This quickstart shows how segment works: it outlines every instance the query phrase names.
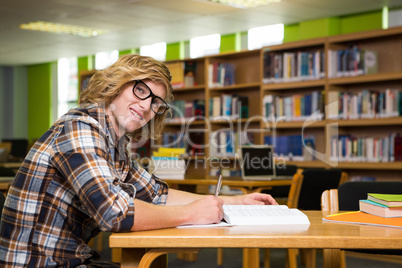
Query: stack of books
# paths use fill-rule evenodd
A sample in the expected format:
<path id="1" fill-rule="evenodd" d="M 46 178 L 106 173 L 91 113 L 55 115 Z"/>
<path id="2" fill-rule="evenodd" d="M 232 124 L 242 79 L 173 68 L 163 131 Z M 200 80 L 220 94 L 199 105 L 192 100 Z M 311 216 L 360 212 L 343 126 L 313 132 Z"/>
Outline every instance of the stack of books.
<path id="1" fill-rule="evenodd" d="M 360 200 L 360 211 L 340 213 L 327 216 L 323 218 L 323 221 L 330 222 L 357 224 L 380 226 L 402 228 L 402 194 L 373 194 L 369 193 L 367 199 L 368 200 Z"/>
<path id="2" fill-rule="evenodd" d="M 159 150 L 154 152 L 149 165 L 148 169 L 149 173 L 153 173 L 157 177 L 161 179 L 184 179 L 186 170 L 186 164 L 184 159 L 181 159 L 181 157 L 185 152 L 185 148 L 159 148 Z"/>
<path id="3" fill-rule="evenodd" d="M 387 218 L 394 217 L 402 217 L 402 194 L 369 194 L 366 200 L 360 200 L 359 207 L 360 211 L 374 215 Z"/>

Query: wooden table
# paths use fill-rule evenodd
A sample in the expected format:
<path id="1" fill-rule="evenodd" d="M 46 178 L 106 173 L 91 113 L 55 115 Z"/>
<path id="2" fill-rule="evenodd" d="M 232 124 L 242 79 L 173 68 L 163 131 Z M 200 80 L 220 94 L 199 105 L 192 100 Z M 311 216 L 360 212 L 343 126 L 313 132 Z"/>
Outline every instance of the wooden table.
<path id="1" fill-rule="evenodd" d="M 157 257 L 166 253 L 177 252 L 196 251 L 203 248 L 246 248 L 243 257 L 243 267 L 252 268 L 260 266 L 255 260 L 259 260 L 258 248 L 290 248 L 313 249 L 324 249 L 324 267 L 340 267 L 340 249 L 350 249 L 359 248 L 370 249 L 374 248 L 389 249 L 402 249 L 402 229 L 349 224 L 327 223 L 322 223 L 322 213 L 318 211 L 305 211 L 311 223 L 307 230 L 294 228 L 261 226 L 256 227 L 244 226 L 209 228 L 191 228 L 187 229 L 173 228 L 158 230 L 111 234 L 109 242 L 111 248 L 122 248 L 121 267 L 145 267 Z M 159 261 L 157 267 L 166 267 L 166 261 Z"/>
<path id="2" fill-rule="evenodd" d="M 286 179 L 265 180 L 257 181 L 235 180 L 229 180 L 225 178 L 222 181 L 222 185 L 227 185 L 234 189 L 240 189 L 245 194 L 253 192 L 261 192 L 261 190 L 276 186 L 291 186 L 292 180 L 290 177 Z M 205 179 L 186 179 L 182 180 L 176 179 L 163 179 L 170 185 L 176 184 L 181 185 L 216 185 L 217 180 Z"/>

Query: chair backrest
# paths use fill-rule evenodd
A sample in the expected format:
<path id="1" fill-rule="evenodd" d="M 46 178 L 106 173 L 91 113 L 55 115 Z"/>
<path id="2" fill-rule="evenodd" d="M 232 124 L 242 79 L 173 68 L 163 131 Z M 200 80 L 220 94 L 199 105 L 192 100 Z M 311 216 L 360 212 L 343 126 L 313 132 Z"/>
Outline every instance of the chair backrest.
<path id="1" fill-rule="evenodd" d="M 12 143 L 10 142 L 0 142 L 0 162 L 5 162 L 9 160 L 9 156 L 11 151 Z"/>
<path id="2" fill-rule="evenodd" d="M 17 174 L 12 170 L 14 169 L 4 167 L 0 167 L 0 177 L 13 177 Z"/>
<path id="3" fill-rule="evenodd" d="M 281 166 L 277 165 L 276 168 L 276 176 L 292 176 L 297 173 L 298 167 L 295 165 L 285 165 Z"/>
<path id="4" fill-rule="evenodd" d="M 18 161 L 24 159 L 28 151 L 28 139 L 3 139 L 3 142 L 9 142 L 11 143 L 11 147 L 10 156 L 14 162 L 15 159 L 16 160 Z"/>
<path id="5" fill-rule="evenodd" d="M 303 174 L 295 174 L 293 179 L 291 188 L 289 194 L 288 202 L 288 206 L 304 210 L 321 210 L 321 196 L 323 191 L 335 188 L 339 188 L 337 187 L 346 180 L 347 174 L 339 169 L 304 169 Z"/>
<path id="6" fill-rule="evenodd" d="M 367 193 L 372 193 L 395 194 L 402 194 L 402 181 L 386 181 L 382 182 L 378 181 L 350 181 L 352 182 L 347 182 L 339 186 L 338 190 L 339 210 L 354 211 L 359 210 L 359 200 L 363 199 L 367 199 Z"/>

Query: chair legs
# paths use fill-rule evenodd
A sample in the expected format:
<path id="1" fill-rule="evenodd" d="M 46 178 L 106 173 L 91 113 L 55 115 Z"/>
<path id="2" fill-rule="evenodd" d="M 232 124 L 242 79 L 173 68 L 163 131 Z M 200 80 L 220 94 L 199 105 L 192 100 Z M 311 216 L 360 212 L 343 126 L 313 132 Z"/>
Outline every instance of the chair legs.
<path id="1" fill-rule="evenodd" d="M 264 249 L 264 268 L 269 268 L 270 266 L 270 249 Z"/>
<path id="2" fill-rule="evenodd" d="M 296 268 L 298 267 L 297 262 L 297 256 L 300 251 L 302 262 L 307 268 L 315 268 L 316 266 L 316 249 L 288 249 L 287 252 L 287 256 L 286 267 L 289 268 Z"/>
<path id="3" fill-rule="evenodd" d="M 223 265 L 223 248 L 217 248 L 217 264 L 218 266 Z"/>
<path id="4" fill-rule="evenodd" d="M 298 249 L 288 249 L 287 252 L 286 267 L 289 268 L 297 268 L 297 261 Z"/>

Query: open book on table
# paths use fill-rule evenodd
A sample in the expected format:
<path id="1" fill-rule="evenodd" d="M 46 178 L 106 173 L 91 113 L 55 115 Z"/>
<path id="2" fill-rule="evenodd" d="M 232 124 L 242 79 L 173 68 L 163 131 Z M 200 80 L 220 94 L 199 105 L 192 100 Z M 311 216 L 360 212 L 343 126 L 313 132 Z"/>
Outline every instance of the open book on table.
<path id="1" fill-rule="evenodd" d="M 288 225 L 302 225 L 307 226 L 311 224 L 308 218 L 304 213 L 297 209 L 290 209 L 285 205 L 223 205 L 224 213 L 224 221 L 218 224 L 198 225 L 192 225 L 180 226 L 181 228 L 186 227 L 215 227 L 239 225 L 279 226 Z"/>
<path id="2" fill-rule="evenodd" d="M 309 225 L 310 223 L 308 217 L 304 213 L 297 209 L 290 209 L 285 205 L 223 205 L 224 213 L 224 220 L 228 223 L 234 225 L 303 225 Z"/>

